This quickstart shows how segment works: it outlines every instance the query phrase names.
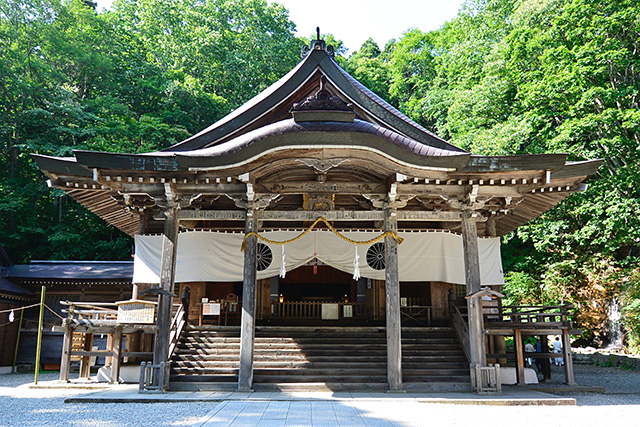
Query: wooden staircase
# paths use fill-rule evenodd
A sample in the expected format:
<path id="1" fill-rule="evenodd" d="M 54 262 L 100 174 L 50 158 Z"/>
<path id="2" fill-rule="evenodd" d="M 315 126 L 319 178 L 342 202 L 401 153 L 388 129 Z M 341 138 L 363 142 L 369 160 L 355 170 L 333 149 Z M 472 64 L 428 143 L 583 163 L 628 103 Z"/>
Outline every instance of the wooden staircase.
<path id="1" fill-rule="evenodd" d="M 384 327 L 257 327 L 254 351 L 254 390 L 298 390 L 387 390 L 386 363 L 386 337 Z M 184 332 L 172 358 L 170 384 L 171 390 L 233 390 L 237 387 L 240 343 L 238 327 L 189 327 Z M 403 367 L 403 381 L 407 390 L 422 391 L 470 390 L 470 382 L 468 363 L 452 328 L 403 328 L 402 335 Z"/>

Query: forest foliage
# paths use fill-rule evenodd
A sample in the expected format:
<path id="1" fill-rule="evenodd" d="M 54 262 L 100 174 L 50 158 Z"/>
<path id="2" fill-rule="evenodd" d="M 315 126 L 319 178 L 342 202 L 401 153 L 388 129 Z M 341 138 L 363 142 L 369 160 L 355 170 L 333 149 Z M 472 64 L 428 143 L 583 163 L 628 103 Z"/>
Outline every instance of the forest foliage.
<path id="1" fill-rule="evenodd" d="M 369 38 L 355 53 L 338 48 L 338 62 L 353 76 L 422 125 L 459 146 L 480 155 L 568 152 L 571 160 L 605 159 L 602 167 L 585 192 L 574 195 L 544 215 L 504 238 L 503 255 L 510 303 L 573 303 L 579 308 L 575 319 L 589 340 L 607 344 L 607 313 L 613 301 L 622 305 L 628 345 L 640 345 L 640 163 L 640 74 L 640 14 L 635 0 L 468 0 L 455 18 L 434 32 L 412 29 L 381 47 Z M 282 6 L 262 0 L 116 0 L 112 11 L 96 12 L 91 1 L 0 0 L 0 222 L 0 240 L 18 263 L 34 259 L 130 259 L 132 241 L 74 203 L 58 190 L 49 190 L 29 155 L 34 152 L 66 157 L 75 149 L 140 152 L 165 148 L 211 124 L 277 80 L 298 62 L 300 49 L 307 41 L 295 37 L 295 26 Z M 329 34 L 325 38 L 340 48 L 341 42 Z"/>

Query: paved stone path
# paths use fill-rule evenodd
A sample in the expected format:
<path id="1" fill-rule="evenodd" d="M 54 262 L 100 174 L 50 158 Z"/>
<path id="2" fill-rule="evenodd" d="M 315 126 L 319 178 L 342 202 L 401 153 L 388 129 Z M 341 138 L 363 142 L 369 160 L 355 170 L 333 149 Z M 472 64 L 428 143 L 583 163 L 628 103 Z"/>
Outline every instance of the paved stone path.
<path id="1" fill-rule="evenodd" d="M 613 426 L 620 427 L 638 427 L 638 416 L 640 409 L 639 405 L 621 406 L 521 406 L 459 405 L 428 403 L 406 399 L 391 399 L 382 401 L 347 400 L 335 401 L 223 401 L 192 427 L 397 427 L 467 426 L 474 427 L 511 427 L 521 425 L 531 425 L 591 427 Z"/>

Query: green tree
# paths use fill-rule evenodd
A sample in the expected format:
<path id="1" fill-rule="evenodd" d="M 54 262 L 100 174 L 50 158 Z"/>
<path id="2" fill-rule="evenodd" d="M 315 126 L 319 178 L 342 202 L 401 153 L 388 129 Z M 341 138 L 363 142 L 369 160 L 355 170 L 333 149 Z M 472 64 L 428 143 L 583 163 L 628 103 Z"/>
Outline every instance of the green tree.
<path id="1" fill-rule="evenodd" d="M 372 91 L 386 100 L 390 99 L 389 93 L 389 89 L 391 77 L 389 71 L 389 67 L 388 60 L 393 43 L 390 43 L 385 51 L 381 51 L 373 39 L 370 38 L 364 42 L 360 49 L 352 54 L 348 59 L 344 65 L 345 70 Z"/>
<path id="2" fill-rule="evenodd" d="M 44 178 L 30 158 L 32 152 L 68 157 L 76 149 L 128 152 L 152 151 L 168 147 L 216 121 L 236 106 L 275 81 L 298 61 L 300 45 L 293 35 L 294 28 L 284 7 L 259 0 L 233 1 L 119 1 L 113 11 L 97 13 L 92 2 L 77 0 L 0 0 L 0 177 L 0 239 L 17 263 L 35 258 L 112 259 L 130 259 L 132 240 L 73 202 L 60 191 L 46 189 Z"/>

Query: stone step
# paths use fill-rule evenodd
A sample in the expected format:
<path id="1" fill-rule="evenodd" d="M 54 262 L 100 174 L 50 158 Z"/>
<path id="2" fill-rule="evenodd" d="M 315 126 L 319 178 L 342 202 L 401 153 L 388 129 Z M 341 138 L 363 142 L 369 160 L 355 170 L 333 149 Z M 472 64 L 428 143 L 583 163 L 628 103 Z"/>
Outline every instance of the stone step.
<path id="1" fill-rule="evenodd" d="M 338 362 L 334 361 L 328 362 L 294 361 L 287 362 L 283 361 L 254 361 L 254 369 L 270 369 L 268 368 L 281 369 L 285 368 L 292 369 L 302 369 L 307 370 L 316 368 L 319 369 L 335 369 L 339 368 L 345 370 L 354 369 L 386 369 L 386 361 L 378 362 Z M 193 361 L 180 361 L 172 362 L 171 367 L 175 370 L 202 369 L 233 368 L 237 369 L 239 365 L 239 361 L 207 361 L 195 360 Z M 428 369 L 432 370 L 453 369 L 468 369 L 466 362 L 440 362 L 422 363 L 409 363 L 403 362 L 402 366 L 403 370 L 413 370 Z"/>
<path id="2" fill-rule="evenodd" d="M 262 375 L 254 376 L 254 384 L 271 383 L 319 383 L 323 382 L 327 383 L 382 383 L 386 385 L 387 379 L 386 372 L 378 375 L 352 375 L 348 376 L 332 375 Z"/>
<path id="3" fill-rule="evenodd" d="M 255 378 L 272 376 L 276 375 L 281 376 L 316 376 L 339 377 L 367 376 L 386 375 L 386 366 L 374 367 L 360 367 L 355 366 L 337 369 L 336 367 L 307 367 L 303 368 L 297 367 L 254 367 L 253 374 Z M 180 368 L 172 367 L 171 374 L 214 375 L 238 375 L 238 367 L 225 367 L 217 366 L 213 367 L 201 366 Z M 408 377 L 430 377 L 436 375 L 457 375 L 468 376 L 469 372 L 468 368 L 458 366 L 454 367 L 440 367 L 437 369 L 417 369 L 413 368 L 403 369 L 403 373 Z"/>
<path id="4" fill-rule="evenodd" d="M 258 383 L 253 385 L 253 389 L 258 392 L 272 391 L 291 392 L 326 392 L 349 391 L 356 392 L 379 391 L 386 391 L 388 387 L 386 383 L 341 383 L 313 382 L 303 382 L 299 383 Z M 178 380 L 172 376 L 170 384 L 170 391 L 224 391 L 228 392 L 237 390 L 237 378 L 232 382 L 198 381 L 190 381 L 188 377 L 184 377 Z M 450 381 L 438 381 L 432 378 L 432 381 L 416 383 L 404 381 L 404 387 L 406 391 L 415 392 L 467 392 L 471 391 L 469 379 L 467 378 L 458 382 Z"/>
<path id="5" fill-rule="evenodd" d="M 466 375 L 462 373 L 455 375 L 441 375 L 437 374 L 426 376 L 403 375 L 403 383 L 428 383 L 432 382 L 445 383 L 463 383 L 469 386 L 470 384 L 470 375 Z"/>
<path id="6" fill-rule="evenodd" d="M 351 337 L 353 338 L 337 337 L 307 338 L 296 338 L 286 337 L 282 338 L 256 338 L 253 345 L 305 345 L 314 344 L 337 345 L 352 344 L 355 338 L 359 344 L 367 344 L 371 345 L 386 344 L 386 339 L 382 338 L 371 338 Z M 189 336 L 181 338 L 183 343 L 196 343 L 205 345 L 212 344 L 240 344 L 240 338 L 230 337 L 200 337 Z M 457 338 L 452 337 L 442 338 L 402 338 L 402 345 L 458 345 Z"/>
<path id="7" fill-rule="evenodd" d="M 253 389 L 258 392 L 272 391 L 291 392 L 314 392 L 356 391 L 360 392 L 375 391 L 386 391 L 388 386 L 384 383 L 350 383 L 302 382 L 300 383 L 263 383 L 253 384 Z M 170 391 L 235 391 L 237 388 L 237 377 L 235 382 L 195 381 L 189 381 L 186 377 L 181 380 L 177 380 L 172 377 L 170 384 Z"/>
<path id="8" fill-rule="evenodd" d="M 336 358 L 353 356 L 356 357 L 386 357 L 387 353 L 385 348 L 375 350 L 363 349 L 352 350 L 348 352 L 344 351 L 339 352 L 334 349 L 307 350 L 297 349 L 288 349 L 286 350 L 274 348 L 276 349 L 263 349 L 255 350 L 253 359 L 279 357 L 298 357 L 303 358 L 332 357 Z M 173 357 L 197 357 L 214 356 L 234 358 L 240 358 L 240 350 L 236 349 L 220 348 L 216 349 L 194 348 L 179 348 Z M 403 358 L 408 357 L 426 357 L 430 356 L 447 358 L 464 356 L 464 353 L 456 349 L 426 350 L 411 350 L 403 348 L 402 353 Z"/>
<path id="9" fill-rule="evenodd" d="M 315 344 L 313 343 L 302 345 L 295 343 L 267 343 L 269 344 L 257 343 L 254 344 L 254 351 L 279 349 L 284 351 L 299 350 L 303 351 L 326 350 L 331 350 L 335 352 L 346 351 L 384 351 L 387 345 L 381 344 L 362 344 L 354 341 L 354 343 L 334 344 Z M 177 349 L 205 349 L 209 350 L 222 349 L 235 350 L 240 348 L 240 343 L 208 343 L 207 345 L 191 342 L 183 342 L 177 345 Z M 427 345 L 413 344 L 406 344 L 402 343 L 402 350 L 444 350 L 460 348 L 452 344 L 431 344 Z"/>
<path id="10" fill-rule="evenodd" d="M 254 389 L 261 387 L 287 390 L 308 389 L 372 389 L 384 390 L 387 386 L 387 362 L 385 329 L 377 327 L 353 328 L 306 328 L 270 327 L 257 330 L 254 348 Z M 172 358 L 171 381 L 186 390 L 227 389 L 237 381 L 240 347 L 239 329 L 207 327 L 203 328 L 189 327 L 183 335 Z M 403 330 L 402 351 L 403 372 L 404 382 L 412 384 L 470 384 L 468 363 L 460 345 L 451 328 L 426 328 L 419 330 Z"/>
<path id="11" fill-rule="evenodd" d="M 386 391 L 388 387 L 386 383 L 351 383 L 317 382 L 302 382 L 296 383 L 290 382 L 288 383 L 257 383 L 253 386 L 256 391 L 270 391 L 293 392 L 308 392 L 312 391 L 321 392 L 352 391 L 362 392 L 373 391 Z"/>
<path id="12" fill-rule="evenodd" d="M 322 335 L 341 336 L 353 335 L 366 336 L 385 335 L 386 331 L 386 327 L 375 327 L 371 328 L 363 327 L 327 328 L 320 327 L 294 328 L 270 327 L 256 327 L 255 336 L 317 336 Z M 209 327 L 203 328 L 190 326 L 183 330 L 191 334 L 215 334 L 233 336 L 240 336 L 240 327 L 222 328 Z M 454 330 L 449 327 L 439 327 L 437 328 L 402 328 L 402 335 L 411 336 L 436 336 L 442 334 L 450 334 Z"/>
<path id="13" fill-rule="evenodd" d="M 387 363 L 386 355 L 373 356 L 369 355 L 347 355 L 339 354 L 314 356 L 301 354 L 254 354 L 254 361 L 267 363 L 272 361 L 293 362 L 308 362 L 347 363 Z M 232 362 L 239 362 L 239 352 L 233 357 L 227 354 L 218 355 L 214 354 L 187 354 L 179 353 L 173 356 L 174 362 L 189 361 L 196 361 L 217 363 Z M 403 363 L 420 363 L 461 362 L 466 363 L 466 358 L 463 353 L 452 355 L 423 355 L 417 356 L 403 355 Z"/>

